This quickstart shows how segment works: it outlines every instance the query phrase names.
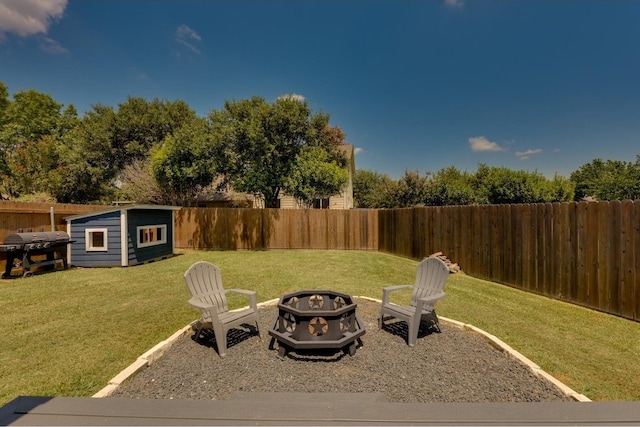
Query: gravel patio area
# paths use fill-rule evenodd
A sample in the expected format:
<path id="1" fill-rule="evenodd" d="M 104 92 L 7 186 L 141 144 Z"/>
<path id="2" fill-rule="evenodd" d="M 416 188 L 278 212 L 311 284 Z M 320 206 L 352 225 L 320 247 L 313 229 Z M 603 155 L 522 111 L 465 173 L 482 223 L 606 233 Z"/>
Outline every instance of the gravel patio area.
<path id="1" fill-rule="evenodd" d="M 197 341 L 188 336 L 181 338 L 157 361 L 120 386 L 110 397 L 170 399 L 190 399 L 227 400 L 235 391 L 254 392 L 382 392 L 389 402 L 539 402 L 574 401 L 551 382 L 535 374 L 524 364 L 512 356 L 493 347 L 478 333 L 460 329 L 441 320 L 441 333 L 421 329 L 416 347 L 408 347 L 405 342 L 406 326 L 403 322 L 394 323 L 382 331 L 378 330 L 379 303 L 357 298 L 357 312 L 367 331 L 362 337 L 363 346 L 358 348 L 354 357 L 340 353 L 328 355 L 314 355 L 291 352 L 283 359 L 277 358 L 277 344 L 275 350 L 269 348 L 270 337 L 268 331 L 277 315 L 276 305 L 259 308 L 259 321 L 262 339 L 250 334 L 250 330 L 232 330 L 229 335 L 229 346 L 226 358 L 220 358 L 216 352 L 213 334 Z"/>

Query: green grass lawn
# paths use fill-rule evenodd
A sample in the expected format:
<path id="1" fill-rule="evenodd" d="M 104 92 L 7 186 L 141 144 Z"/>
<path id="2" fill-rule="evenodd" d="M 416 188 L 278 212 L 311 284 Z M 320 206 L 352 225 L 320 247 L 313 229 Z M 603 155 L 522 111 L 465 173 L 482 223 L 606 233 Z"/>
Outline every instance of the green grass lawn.
<path id="1" fill-rule="evenodd" d="M 303 289 L 329 289 L 350 294 L 381 298 L 383 286 L 413 283 L 416 261 L 380 253 L 355 251 L 182 251 L 172 259 L 126 268 L 72 269 L 36 275 L 28 279 L 0 280 L 0 331 L 0 406 L 21 395 L 70 396 L 90 396 L 105 386 L 108 381 L 143 353 L 198 317 L 199 313 L 185 304 L 190 295 L 181 277 L 191 263 L 207 259 L 221 267 L 225 286 L 256 290 L 259 302 L 276 298 L 285 293 Z M 632 373 L 640 371 L 640 324 L 458 274 L 450 275 L 445 290 L 448 296 L 437 305 L 439 315 L 472 324 L 498 337 L 576 391 L 594 400 L 640 400 L 640 378 Z M 232 308 L 239 307 L 243 300 L 230 300 Z"/>

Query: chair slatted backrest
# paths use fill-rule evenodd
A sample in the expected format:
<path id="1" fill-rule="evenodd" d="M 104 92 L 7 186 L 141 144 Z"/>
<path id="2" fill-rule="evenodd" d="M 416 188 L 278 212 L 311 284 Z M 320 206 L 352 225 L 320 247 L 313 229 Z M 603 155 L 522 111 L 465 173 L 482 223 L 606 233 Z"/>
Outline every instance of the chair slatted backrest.
<path id="1" fill-rule="evenodd" d="M 442 291 L 449 274 L 449 269 L 445 263 L 440 258 L 434 257 L 430 257 L 423 260 L 418 266 L 416 272 L 416 280 L 414 285 L 411 304 L 416 306 L 416 300 L 436 294 Z"/>
<path id="2" fill-rule="evenodd" d="M 217 307 L 217 312 L 222 313 L 228 311 L 227 301 L 222 283 L 221 272 L 220 268 L 213 264 L 205 261 L 200 261 L 195 263 L 185 272 L 184 277 L 186 283 L 192 295 L 200 300 Z"/>

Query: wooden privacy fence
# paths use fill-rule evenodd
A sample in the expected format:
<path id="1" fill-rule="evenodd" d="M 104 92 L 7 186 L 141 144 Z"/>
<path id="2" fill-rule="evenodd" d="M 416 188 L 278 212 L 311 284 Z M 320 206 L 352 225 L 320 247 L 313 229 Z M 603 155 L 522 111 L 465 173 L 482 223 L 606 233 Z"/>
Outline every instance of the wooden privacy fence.
<path id="1" fill-rule="evenodd" d="M 64 217 L 93 211 L 106 208 L 109 206 L 99 205 L 85 205 L 69 204 L 47 203 L 26 203 L 6 201 L 0 201 L 0 242 L 9 234 L 20 232 L 28 232 L 53 231 L 51 228 L 51 212 L 53 212 L 54 223 L 56 231 L 66 231 L 66 224 Z"/>
<path id="2" fill-rule="evenodd" d="M 336 210 L 252 209 L 204 208 L 184 208 L 176 213 L 176 246 L 180 248 L 237 250 L 242 249 L 293 249 L 378 250 L 378 210 Z"/>
<path id="3" fill-rule="evenodd" d="M 441 251 L 469 275 L 639 321 L 640 313 L 640 201 L 461 206 L 374 210 L 297 210 L 273 209 L 184 208 L 176 212 L 176 248 L 235 250 L 292 249 L 370 250 L 385 252 L 416 259 Z M 50 204 L 29 204 L 0 202 L 0 238 L 20 230 L 50 230 Z M 65 230 L 64 217 L 105 208 L 100 206 L 66 205 L 54 204 L 56 229 Z"/>
<path id="4" fill-rule="evenodd" d="M 470 275 L 635 320 L 640 319 L 640 201 L 591 202 L 534 204 L 464 206 L 384 210 L 379 211 L 379 250 L 411 258 L 420 258 L 440 250 Z"/>

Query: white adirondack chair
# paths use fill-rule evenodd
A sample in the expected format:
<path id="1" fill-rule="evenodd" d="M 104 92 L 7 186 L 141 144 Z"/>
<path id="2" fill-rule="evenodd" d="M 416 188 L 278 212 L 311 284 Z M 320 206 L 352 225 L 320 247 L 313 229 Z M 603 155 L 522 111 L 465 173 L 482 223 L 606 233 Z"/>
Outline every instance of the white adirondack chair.
<path id="1" fill-rule="evenodd" d="M 415 346 L 420 325 L 423 320 L 430 320 L 432 325 L 440 331 L 438 319 L 434 308 L 437 301 L 445 297 L 443 289 L 449 273 L 449 268 L 440 258 L 434 257 L 425 258 L 417 267 L 416 278 L 414 285 L 397 285 L 383 288 L 383 298 L 381 306 L 381 313 L 379 319 L 379 329 L 383 328 L 386 314 L 392 318 L 396 318 L 406 322 L 408 327 L 407 345 Z M 397 305 L 389 301 L 390 294 L 395 290 L 413 288 L 410 305 Z"/>
<path id="2" fill-rule="evenodd" d="M 256 292 L 242 289 L 229 289 L 225 291 L 222 285 L 221 273 L 220 268 L 209 262 L 200 261 L 193 264 L 184 274 L 184 279 L 193 297 L 188 302 L 191 306 L 200 310 L 202 317 L 198 322 L 194 337 L 198 339 L 203 329 L 212 329 L 214 332 L 219 354 L 222 358 L 226 355 L 227 345 L 227 332 L 231 329 L 244 324 L 254 324 L 259 337 L 261 338 L 257 317 Z M 248 298 L 249 303 L 247 307 L 237 310 L 229 311 L 227 303 L 226 292 L 232 292 L 244 295 Z"/>

